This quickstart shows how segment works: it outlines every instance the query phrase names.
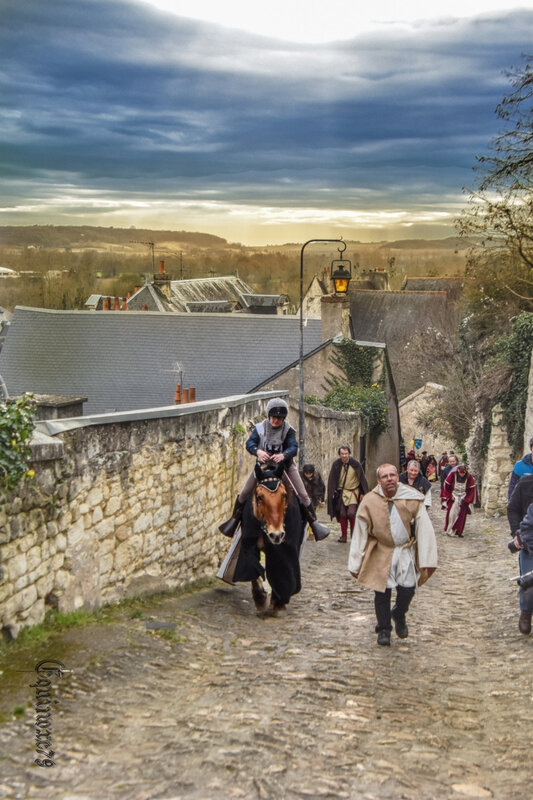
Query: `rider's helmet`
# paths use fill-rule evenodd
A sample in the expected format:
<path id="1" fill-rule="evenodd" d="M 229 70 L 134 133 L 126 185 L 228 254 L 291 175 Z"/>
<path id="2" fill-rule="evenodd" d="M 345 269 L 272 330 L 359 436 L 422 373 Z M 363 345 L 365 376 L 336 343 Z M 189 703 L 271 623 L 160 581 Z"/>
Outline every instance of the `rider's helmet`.
<path id="1" fill-rule="evenodd" d="M 277 397 L 271 399 L 268 403 L 266 408 L 267 416 L 271 416 L 279 418 L 286 418 L 288 413 L 288 406 L 286 402 L 281 398 Z"/>

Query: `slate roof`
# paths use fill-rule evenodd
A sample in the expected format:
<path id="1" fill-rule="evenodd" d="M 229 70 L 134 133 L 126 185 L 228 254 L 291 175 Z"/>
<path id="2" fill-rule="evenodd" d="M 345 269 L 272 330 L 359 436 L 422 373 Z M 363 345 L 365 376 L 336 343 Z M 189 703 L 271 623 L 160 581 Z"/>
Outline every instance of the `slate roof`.
<path id="1" fill-rule="evenodd" d="M 213 278 L 204 278 L 176 281 L 170 281 L 172 304 L 176 310 L 186 311 L 186 304 L 192 302 L 230 300 L 239 302 L 242 294 L 248 294 L 253 293 L 253 289 L 238 277 L 230 276 Z"/>
<path id="2" fill-rule="evenodd" d="M 387 346 L 392 361 L 396 370 L 401 367 L 401 360 L 403 348 L 412 337 L 413 332 L 426 330 L 430 326 L 444 332 L 452 333 L 455 329 L 455 315 L 447 293 L 443 291 L 425 292 L 393 291 L 384 292 L 365 290 L 354 291 L 350 290 L 350 309 L 352 334 L 355 339 L 367 339 L 384 342 Z"/>
<path id="3" fill-rule="evenodd" d="M 83 413 L 92 414 L 165 406 L 173 403 L 176 384 L 179 380 L 177 361 L 183 368 L 183 388 L 195 387 L 197 401 L 249 392 L 261 382 L 298 358 L 299 352 L 299 317 L 240 314 L 174 314 L 151 312 L 123 312 L 59 311 L 17 307 L 0 356 L 0 371 L 12 396 L 27 391 L 88 397 Z M 304 350 L 307 354 L 321 343 L 321 320 L 309 320 L 304 330 Z"/>
<path id="4" fill-rule="evenodd" d="M 258 294 L 238 276 L 223 276 L 214 278 L 203 278 L 166 282 L 170 295 L 169 300 L 161 290 L 156 288 L 157 283 L 147 284 L 140 288 L 128 301 L 128 309 L 133 310 L 142 310 L 144 305 L 150 311 L 185 312 L 193 312 L 197 311 L 210 312 L 256 309 L 276 309 L 279 305 L 288 305 L 288 297 L 284 295 L 272 295 Z M 223 302 L 225 307 L 218 307 Z"/>
<path id="5" fill-rule="evenodd" d="M 455 276 L 453 277 L 417 277 L 407 276 L 403 282 L 402 286 L 402 290 L 413 291 L 445 291 L 456 298 L 461 292 L 464 285 L 464 278 Z"/>

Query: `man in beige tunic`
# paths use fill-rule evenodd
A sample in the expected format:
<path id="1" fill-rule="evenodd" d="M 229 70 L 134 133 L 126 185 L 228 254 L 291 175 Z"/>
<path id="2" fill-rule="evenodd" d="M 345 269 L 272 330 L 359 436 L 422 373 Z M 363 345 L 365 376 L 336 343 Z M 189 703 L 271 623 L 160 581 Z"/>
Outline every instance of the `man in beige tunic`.
<path id="1" fill-rule="evenodd" d="M 406 615 L 417 585 L 422 585 L 437 568 L 437 547 L 435 534 L 424 503 L 424 496 L 411 486 L 400 483 L 396 467 L 390 464 L 382 464 L 377 471 L 378 485 L 363 498 L 358 510 L 350 551 L 348 569 L 361 585 L 375 590 L 375 601 L 377 644 L 389 646 L 393 620 L 398 638 L 406 638 L 408 634 Z M 391 611 L 391 592 L 396 587 L 396 602 Z"/>

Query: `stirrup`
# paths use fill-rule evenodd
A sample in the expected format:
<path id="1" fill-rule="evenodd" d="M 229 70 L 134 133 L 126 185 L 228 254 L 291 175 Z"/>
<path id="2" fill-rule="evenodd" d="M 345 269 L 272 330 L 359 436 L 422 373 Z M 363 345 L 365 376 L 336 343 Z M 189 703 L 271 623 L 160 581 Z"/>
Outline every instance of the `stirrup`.
<path id="1" fill-rule="evenodd" d="M 326 538 L 330 533 L 330 529 L 316 520 L 309 524 L 312 530 L 315 540 L 316 541 L 320 541 Z"/>

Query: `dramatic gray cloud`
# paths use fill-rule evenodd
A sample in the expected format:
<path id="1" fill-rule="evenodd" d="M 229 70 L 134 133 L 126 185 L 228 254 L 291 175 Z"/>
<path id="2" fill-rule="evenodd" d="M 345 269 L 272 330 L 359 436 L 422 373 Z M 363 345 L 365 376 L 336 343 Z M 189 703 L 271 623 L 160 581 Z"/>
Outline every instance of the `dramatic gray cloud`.
<path id="1" fill-rule="evenodd" d="M 224 234 L 222 219 L 228 226 L 227 237 L 245 239 L 252 226 L 289 225 L 291 208 L 297 221 L 340 226 L 395 220 L 398 224 L 450 222 L 477 155 L 485 152 L 499 125 L 493 110 L 509 86 L 503 71 L 519 63 L 532 42 L 533 12 L 526 10 L 370 33 L 333 45 L 293 44 L 181 18 L 127 0 L 0 0 L 0 167 L 3 187 L 2 224 L 65 223 L 129 224 L 147 223 L 164 228 L 172 215 L 176 226 L 189 228 L 204 220 L 202 229 Z"/>

